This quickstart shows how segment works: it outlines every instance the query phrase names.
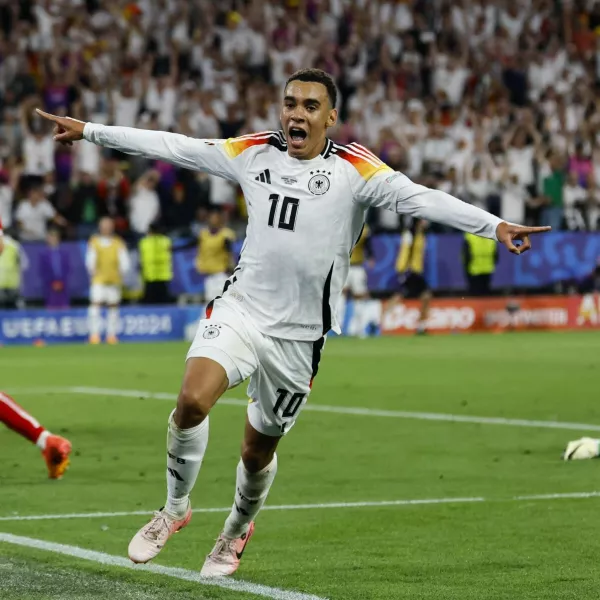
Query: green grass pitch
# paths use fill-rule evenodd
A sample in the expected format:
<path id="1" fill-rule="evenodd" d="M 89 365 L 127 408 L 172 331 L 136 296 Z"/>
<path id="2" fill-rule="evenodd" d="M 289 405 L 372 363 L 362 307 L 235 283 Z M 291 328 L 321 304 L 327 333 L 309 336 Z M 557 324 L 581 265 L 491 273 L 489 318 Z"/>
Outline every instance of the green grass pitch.
<path id="1" fill-rule="evenodd" d="M 471 423 L 325 411 L 305 411 L 279 448 L 279 472 L 268 501 L 271 506 L 373 502 L 368 506 L 268 510 L 261 513 L 236 579 L 333 600 L 470 600 L 589 599 L 598 597 L 600 570 L 600 498 L 519 499 L 515 497 L 600 491 L 598 461 L 562 462 L 559 455 L 568 440 L 600 432 L 560 428 L 564 422 L 600 425 L 600 335 L 582 332 L 369 339 L 364 341 L 333 339 L 328 341 L 309 403 L 316 405 L 555 422 L 556 428 L 475 422 Z M 76 386 L 177 393 L 186 349 L 185 343 L 107 347 L 0 348 L 0 388 L 10 393 L 50 429 L 69 437 L 75 446 L 71 467 L 62 481 L 48 481 L 38 450 L 5 428 L 0 428 L 0 532 L 126 557 L 128 540 L 148 518 L 142 515 L 14 520 L 17 516 L 144 511 L 159 508 L 164 501 L 166 420 L 174 403 L 163 399 L 59 391 Z M 190 599 L 251 600 L 258 595 L 81 559 L 0 541 L 0 599 L 22 600 Z M 241 405 L 222 404 L 211 415 L 211 436 L 207 456 L 192 498 L 194 508 L 226 508 L 231 502 L 245 411 Z M 226 512 L 197 512 L 188 528 L 170 541 L 156 563 L 198 571 L 221 528 Z M 481 501 L 381 506 L 381 501 L 482 497 Z M 228 397 L 244 399 L 245 387 L 230 391 Z"/>

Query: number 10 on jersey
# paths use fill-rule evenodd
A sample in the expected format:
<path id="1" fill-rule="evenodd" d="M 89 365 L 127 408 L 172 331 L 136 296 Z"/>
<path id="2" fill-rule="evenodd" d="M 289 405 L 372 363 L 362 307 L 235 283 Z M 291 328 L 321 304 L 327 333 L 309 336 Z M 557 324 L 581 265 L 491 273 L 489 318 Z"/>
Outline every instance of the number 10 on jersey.
<path id="1" fill-rule="evenodd" d="M 294 231 L 296 223 L 297 214 L 299 203 L 299 199 L 288 197 L 286 195 L 280 203 L 281 197 L 277 194 L 270 194 L 269 199 L 271 205 L 268 222 L 269 227 L 276 227 L 283 230 Z M 278 207 L 279 209 L 279 216 L 277 225 L 275 224 Z"/>

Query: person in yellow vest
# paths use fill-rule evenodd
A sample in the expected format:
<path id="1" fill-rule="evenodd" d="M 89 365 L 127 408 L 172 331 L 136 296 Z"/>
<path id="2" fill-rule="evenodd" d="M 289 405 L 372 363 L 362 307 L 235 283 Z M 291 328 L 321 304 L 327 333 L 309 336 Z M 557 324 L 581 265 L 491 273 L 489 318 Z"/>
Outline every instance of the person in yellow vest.
<path id="1" fill-rule="evenodd" d="M 99 233 L 90 237 L 86 254 L 86 266 L 91 279 L 90 296 L 90 305 L 88 314 L 89 322 L 89 343 L 94 344 L 100 343 L 101 307 L 106 305 L 107 311 L 106 342 L 110 344 L 118 343 L 117 330 L 119 315 L 119 307 L 121 300 L 123 276 L 128 272 L 130 263 L 126 245 L 120 237 L 114 234 L 114 221 L 108 217 L 103 217 L 99 223 Z"/>
<path id="2" fill-rule="evenodd" d="M 338 313 L 341 323 L 344 324 L 345 312 L 345 303 L 347 298 L 353 298 L 353 312 L 348 327 L 348 334 L 352 336 L 357 335 L 361 337 L 365 336 L 370 314 L 368 301 L 370 297 L 369 293 L 365 263 L 372 260 L 371 234 L 366 223 L 352 251 L 348 275 L 341 299 Z"/>
<path id="3" fill-rule="evenodd" d="M 396 263 L 396 270 L 399 276 L 400 292 L 393 300 L 399 301 L 403 298 L 418 298 L 422 302 L 417 330 L 417 335 L 426 333 L 427 322 L 432 294 L 424 275 L 426 244 L 426 237 L 425 233 L 429 223 L 424 220 L 416 220 L 413 229 L 407 228 L 402 232 L 400 248 Z"/>
<path id="4" fill-rule="evenodd" d="M 466 233 L 464 237 L 462 257 L 468 283 L 469 294 L 475 296 L 484 296 L 489 295 L 490 291 L 491 278 L 495 270 L 498 259 L 498 252 L 497 243 L 493 240 L 478 237 L 472 234 Z"/>
<path id="5" fill-rule="evenodd" d="M 233 258 L 232 245 L 235 240 L 235 235 L 232 230 L 224 226 L 223 216 L 220 210 L 214 208 L 209 215 L 208 222 L 208 227 L 200 231 L 196 267 L 199 273 L 204 275 L 204 301 L 210 301 L 223 293 L 223 289 L 228 277 L 228 273 L 233 267 Z"/>
<path id="6" fill-rule="evenodd" d="M 165 304 L 170 302 L 168 286 L 173 277 L 172 254 L 172 243 L 170 238 L 162 233 L 160 226 L 156 221 L 150 225 L 148 234 L 139 241 L 139 251 L 144 290 L 143 303 L 148 304 Z"/>
<path id="7" fill-rule="evenodd" d="M 27 268 L 27 258 L 19 242 L 7 232 L 3 233 L 0 229 L 0 308 L 18 308 L 20 301 L 20 291 L 22 271 Z"/>

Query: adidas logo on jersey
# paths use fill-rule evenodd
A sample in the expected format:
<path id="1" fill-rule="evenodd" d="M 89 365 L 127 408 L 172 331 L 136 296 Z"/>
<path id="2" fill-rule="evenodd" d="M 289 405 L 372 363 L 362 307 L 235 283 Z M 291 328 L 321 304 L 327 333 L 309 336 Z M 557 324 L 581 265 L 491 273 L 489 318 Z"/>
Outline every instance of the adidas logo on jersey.
<path id="1" fill-rule="evenodd" d="M 269 169 L 264 170 L 259 176 L 255 177 L 255 180 L 258 181 L 269 184 L 271 184 L 271 178 Z"/>

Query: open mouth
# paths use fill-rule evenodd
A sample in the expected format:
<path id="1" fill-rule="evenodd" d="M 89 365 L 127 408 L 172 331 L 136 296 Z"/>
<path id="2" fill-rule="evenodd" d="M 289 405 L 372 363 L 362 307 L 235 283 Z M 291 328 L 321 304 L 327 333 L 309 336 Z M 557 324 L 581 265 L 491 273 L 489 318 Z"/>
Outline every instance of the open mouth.
<path id="1" fill-rule="evenodd" d="M 300 147 L 304 142 L 307 136 L 307 132 L 300 128 L 296 127 L 291 127 L 289 130 L 289 135 L 291 142 L 294 147 Z"/>

